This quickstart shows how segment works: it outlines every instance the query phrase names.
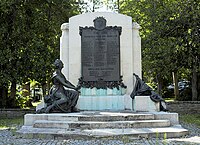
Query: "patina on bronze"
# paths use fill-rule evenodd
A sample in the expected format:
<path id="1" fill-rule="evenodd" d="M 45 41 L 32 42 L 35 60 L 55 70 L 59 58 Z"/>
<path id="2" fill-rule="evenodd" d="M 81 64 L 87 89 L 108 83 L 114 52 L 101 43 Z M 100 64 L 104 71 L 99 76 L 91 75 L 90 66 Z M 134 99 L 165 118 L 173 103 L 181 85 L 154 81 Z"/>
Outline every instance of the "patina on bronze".
<path id="1" fill-rule="evenodd" d="M 133 75 L 135 76 L 136 80 L 136 82 L 133 90 L 130 96 L 132 97 L 130 98 L 134 99 L 135 96 L 150 96 L 151 100 L 155 102 L 160 102 L 160 110 L 163 111 L 167 111 L 166 104 L 163 98 L 155 92 L 153 91 L 151 87 L 150 87 L 143 81 L 141 81 L 143 80 L 139 78 L 139 76 L 134 73 Z"/>
<path id="2" fill-rule="evenodd" d="M 92 86 L 94 84 L 99 84 L 99 83 L 103 84 L 101 88 L 107 87 L 106 86 L 107 82 L 117 82 L 121 81 L 120 72 L 120 37 L 122 29 L 121 27 L 115 26 L 106 26 L 106 19 L 102 17 L 97 17 L 94 21 L 94 27 L 81 27 L 79 28 L 81 37 L 81 61 L 82 81 L 87 83 Z"/>
<path id="3" fill-rule="evenodd" d="M 63 67 L 63 64 L 61 60 L 57 59 L 56 59 L 54 63 L 55 68 L 55 72 L 53 73 L 52 80 L 53 85 L 50 90 L 49 95 L 44 97 L 44 101 L 46 105 L 46 107 L 39 110 L 35 113 L 45 113 L 62 112 L 66 112 L 64 113 L 72 112 L 76 112 L 78 111 L 75 107 L 77 103 L 79 95 L 78 88 L 68 81 L 62 73 L 61 71 Z M 65 87 L 71 89 L 73 90 L 68 90 L 63 87 Z"/>
<path id="4" fill-rule="evenodd" d="M 92 88 L 90 89 L 95 88 L 100 89 L 104 89 L 111 88 L 109 89 L 117 88 L 119 91 L 119 87 L 127 89 L 126 88 L 128 87 L 123 83 L 122 76 L 120 76 L 120 80 L 118 81 L 106 81 L 108 82 L 101 80 L 96 81 L 92 81 L 86 82 L 88 81 L 83 81 L 83 80 L 82 76 L 80 79 L 79 77 L 79 81 L 78 83 L 79 87 L 88 88 Z"/>
<path id="5" fill-rule="evenodd" d="M 107 81 L 116 81 L 120 80 L 120 41 L 121 27 L 114 26 L 107 26 L 106 28 L 106 21 L 103 17 L 99 17 L 94 20 L 94 27 L 80 27 L 81 43 L 81 49 L 82 71 L 82 76 L 84 81 L 96 81 L 100 80 Z"/>

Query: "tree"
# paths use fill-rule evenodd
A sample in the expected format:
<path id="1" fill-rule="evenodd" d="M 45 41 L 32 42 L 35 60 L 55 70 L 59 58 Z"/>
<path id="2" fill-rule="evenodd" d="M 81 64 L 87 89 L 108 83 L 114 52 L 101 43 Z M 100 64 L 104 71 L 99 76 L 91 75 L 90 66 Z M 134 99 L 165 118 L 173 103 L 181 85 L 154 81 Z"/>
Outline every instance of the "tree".
<path id="1" fill-rule="evenodd" d="M 172 25 L 173 27 L 164 32 L 168 34 L 168 36 L 176 38 L 177 41 L 175 43 L 178 49 L 177 50 L 177 57 L 176 59 L 182 63 L 179 63 L 179 67 L 183 67 L 186 69 L 190 69 L 192 73 L 192 100 L 197 100 L 198 93 L 197 90 L 197 74 L 199 67 L 200 52 L 199 49 L 200 39 L 199 30 L 200 24 L 199 20 L 200 20 L 199 16 L 200 16 L 199 12 L 200 12 L 199 8 L 199 4 L 196 0 L 192 0 L 188 1 L 187 0 L 183 1 L 175 1 L 177 2 L 172 4 L 175 5 L 176 9 L 175 10 L 180 13 L 174 15 L 174 17 L 173 17 L 167 21 L 166 22 L 168 26 Z"/>
<path id="2" fill-rule="evenodd" d="M 119 5 L 118 6 L 119 0 L 78 0 L 78 3 L 82 12 L 93 12 L 97 11 L 102 8 L 105 8 L 102 10 L 106 10 L 104 9 L 111 11 L 118 11 Z"/>
<path id="3" fill-rule="evenodd" d="M 142 27 L 141 36 L 142 34 L 142 43 L 143 65 L 143 69 L 148 75 L 152 76 L 159 76 L 158 87 L 164 78 L 169 78 L 171 72 L 178 73 L 181 68 L 182 71 L 182 68 L 187 69 L 195 70 L 193 74 L 193 90 L 195 90 L 193 94 L 193 100 L 196 100 L 197 93 L 196 89 L 196 73 L 199 68 L 199 42 L 199 3 L 195 0 L 177 0 L 179 1 L 171 0 L 142 0 L 134 1 L 129 0 L 125 1 L 121 1 L 120 9 L 122 13 L 132 16 L 134 21 L 137 21 Z M 178 80 L 177 78 L 174 80 Z"/>
<path id="4" fill-rule="evenodd" d="M 51 73 L 51 65 L 55 58 L 59 58 L 59 34 L 61 33 L 60 28 L 61 24 L 68 21 L 68 18 L 78 13 L 78 6 L 75 0 L 30 0 L 2 0 L 0 3 L 0 15 L 1 17 L 0 22 L 1 28 L 0 44 L 1 48 L 0 59 L 1 63 L 0 80 L 0 86 L 5 86 L 2 88 L 8 89 L 10 83 L 11 85 L 11 92 L 9 96 L 10 100 L 15 100 L 16 92 L 16 84 L 23 84 L 31 79 L 35 79 L 44 84 L 49 77 Z M 13 103 L 10 107 L 15 105 Z M 6 98 L 5 96 L 2 98 Z"/>

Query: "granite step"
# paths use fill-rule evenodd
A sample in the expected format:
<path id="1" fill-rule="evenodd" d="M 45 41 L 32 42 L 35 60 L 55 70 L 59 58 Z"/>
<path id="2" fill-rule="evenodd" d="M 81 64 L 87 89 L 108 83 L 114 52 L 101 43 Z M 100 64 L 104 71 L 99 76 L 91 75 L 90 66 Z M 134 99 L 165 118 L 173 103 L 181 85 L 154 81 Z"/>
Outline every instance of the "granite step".
<path id="1" fill-rule="evenodd" d="M 143 120 L 153 120 L 155 119 L 155 115 L 151 113 L 128 113 L 110 112 L 90 112 L 86 111 L 88 112 L 75 113 L 71 113 L 65 114 L 67 113 L 45 114 L 26 114 L 25 117 L 25 124 L 23 125 L 33 125 L 33 123 L 37 120 L 41 120 L 58 121 L 75 121 L 73 122 L 82 121 L 124 121 Z"/>
<path id="2" fill-rule="evenodd" d="M 123 137 L 127 136 L 136 137 L 144 137 L 148 138 L 150 137 L 163 138 L 182 137 L 186 135 L 188 135 L 188 130 L 185 129 L 180 126 L 182 125 L 176 125 L 168 127 L 150 128 L 137 128 L 113 129 L 82 129 L 70 129 L 50 128 L 34 128 L 31 126 L 23 126 L 20 130 L 16 131 L 25 137 L 31 138 L 35 138 L 58 139 L 66 139 L 71 138 L 69 139 L 75 138 L 73 139 L 83 138 L 88 139 L 86 138 L 103 137 L 112 137 L 119 136 L 117 137 L 123 136 Z"/>
<path id="3" fill-rule="evenodd" d="M 87 115 L 86 113 L 84 117 L 84 115 L 79 117 L 78 116 L 78 121 L 125 121 L 142 120 L 151 120 L 155 119 L 155 116 L 152 114 L 144 114 L 140 113 L 136 114 L 122 113 L 116 113 L 102 112 L 102 113 L 95 115 Z"/>
<path id="4" fill-rule="evenodd" d="M 41 114 L 25 114 L 25 120 L 24 125 L 21 129 L 16 131 L 23 135 L 26 135 L 35 138 L 41 138 L 45 137 L 54 139 L 59 138 L 63 139 L 68 138 L 76 138 L 83 137 L 85 138 L 96 137 L 125 136 L 132 136 L 137 137 L 141 136 L 148 137 L 162 137 L 167 138 L 176 137 L 180 137 L 188 134 L 188 131 L 180 126 L 177 113 L 163 112 L 116 112 L 85 111 L 77 113 L 63 113 Z"/>
<path id="5" fill-rule="evenodd" d="M 42 120 L 38 120 L 34 122 L 33 127 L 38 128 L 57 128 L 74 129 L 93 129 L 110 128 L 116 128 L 120 129 L 125 128 L 137 128 L 154 127 L 166 127 L 170 126 L 170 121 L 168 120 L 146 120 L 128 121 L 80 121 L 76 122 L 72 121 L 56 121 Z"/>

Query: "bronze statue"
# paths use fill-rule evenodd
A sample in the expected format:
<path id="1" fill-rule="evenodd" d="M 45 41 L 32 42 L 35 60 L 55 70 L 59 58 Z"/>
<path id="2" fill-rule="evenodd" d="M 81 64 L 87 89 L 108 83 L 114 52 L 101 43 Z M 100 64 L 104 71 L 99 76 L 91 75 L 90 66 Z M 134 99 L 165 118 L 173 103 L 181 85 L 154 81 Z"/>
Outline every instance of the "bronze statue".
<path id="1" fill-rule="evenodd" d="M 134 73 L 133 75 L 135 76 L 136 80 L 135 86 L 130 96 L 132 97 L 130 98 L 134 99 L 135 96 L 150 96 L 151 100 L 155 102 L 160 102 L 160 110 L 163 111 L 167 111 L 166 104 L 163 98 L 153 91 L 151 87 L 150 87 L 143 81 L 139 78 L 139 76 Z"/>
<path id="2" fill-rule="evenodd" d="M 53 73 L 52 80 L 53 85 L 50 90 L 49 93 L 49 95 L 44 97 L 44 101 L 46 105 L 47 106 L 37 111 L 36 113 L 44 113 L 61 112 L 65 112 L 67 113 L 72 112 L 76 112 L 79 110 L 75 108 L 75 107 L 77 103 L 79 95 L 78 88 L 68 81 L 62 73 L 61 71 L 63 67 L 63 64 L 61 60 L 57 59 L 56 59 L 54 63 L 55 68 L 55 72 Z M 70 89 L 74 89 L 72 90 L 68 90 L 63 87 L 65 87 Z"/>

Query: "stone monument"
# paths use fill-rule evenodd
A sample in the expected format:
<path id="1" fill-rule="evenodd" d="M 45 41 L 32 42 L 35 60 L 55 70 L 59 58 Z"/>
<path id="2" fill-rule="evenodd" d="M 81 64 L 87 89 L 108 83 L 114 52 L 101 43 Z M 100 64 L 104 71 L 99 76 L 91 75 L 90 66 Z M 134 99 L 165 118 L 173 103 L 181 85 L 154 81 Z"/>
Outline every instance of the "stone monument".
<path id="1" fill-rule="evenodd" d="M 98 12 L 94 13 L 88 13 L 75 16 L 69 19 L 69 23 L 65 23 L 61 26 L 62 34 L 60 41 L 60 58 L 63 62 L 65 66 L 63 70 L 64 75 L 73 83 L 81 86 L 79 99 L 77 105 L 80 110 L 123 110 L 127 109 L 132 110 L 132 99 L 129 97 L 133 89 L 134 82 L 133 73 L 138 74 L 141 78 L 141 39 L 139 35 L 139 31 L 140 27 L 137 23 L 133 22 L 131 17 L 120 14 L 105 12 Z"/>
<path id="2" fill-rule="evenodd" d="M 75 113 L 55 113 L 33 114 L 26 114 L 24 117 L 24 126 L 17 132 L 34 137 L 44 137 L 54 139 L 78 137 L 107 137 L 120 136 L 151 137 L 163 137 L 167 138 L 172 137 L 179 137 L 188 134 L 188 131 L 182 128 L 179 124 L 177 113 L 159 112 L 159 102 L 155 103 L 150 99 L 151 92 L 145 84 L 139 79 L 135 80 L 134 73 L 141 77 L 141 42 L 139 32 L 140 27 L 137 23 L 133 23 L 131 17 L 120 14 L 103 12 L 103 13 L 98 12 L 96 13 L 88 13 L 75 16 L 70 18 L 68 23 L 64 23 L 61 27 L 62 32 L 60 48 L 60 58 L 64 64 L 63 75 L 76 86 L 70 85 L 72 89 L 79 89 L 80 93 L 76 107 L 82 111 Z M 134 96 L 137 95 L 146 95 L 147 90 L 149 96 Z M 77 102 L 77 97 L 75 97 L 74 102 Z M 143 114 L 142 111 L 148 111 Z M 76 106 L 70 106 L 70 108 Z M 125 111 L 127 108 L 129 111 Z"/>

